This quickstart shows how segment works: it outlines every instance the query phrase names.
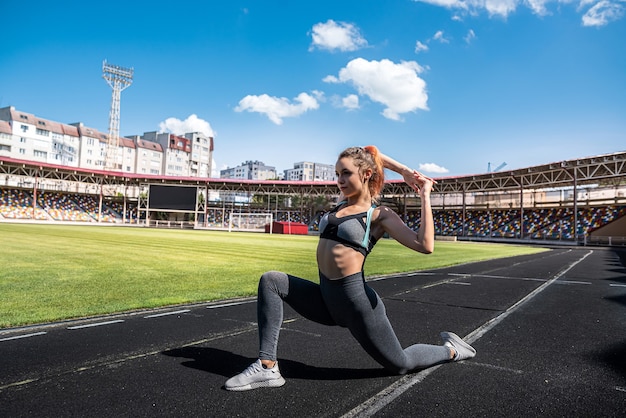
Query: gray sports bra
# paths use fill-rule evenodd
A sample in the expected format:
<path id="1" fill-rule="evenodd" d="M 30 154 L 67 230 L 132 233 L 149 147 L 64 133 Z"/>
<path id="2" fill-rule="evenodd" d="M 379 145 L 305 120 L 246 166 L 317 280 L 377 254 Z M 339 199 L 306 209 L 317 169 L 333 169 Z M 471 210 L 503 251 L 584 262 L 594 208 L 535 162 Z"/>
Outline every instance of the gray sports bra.
<path id="1" fill-rule="evenodd" d="M 320 221 L 319 227 L 320 231 L 320 238 L 332 240 L 352 248 L 365 256 L 372 250 L 377 240 L 371 234 L 370 229 L 372 213 L 376 206 L 371 206 L 368 211 L 356 214 L 339 217 L 335 216 L 337 212 L 346 202 L 339 203 L 335 208 L 325 214 Z"/>

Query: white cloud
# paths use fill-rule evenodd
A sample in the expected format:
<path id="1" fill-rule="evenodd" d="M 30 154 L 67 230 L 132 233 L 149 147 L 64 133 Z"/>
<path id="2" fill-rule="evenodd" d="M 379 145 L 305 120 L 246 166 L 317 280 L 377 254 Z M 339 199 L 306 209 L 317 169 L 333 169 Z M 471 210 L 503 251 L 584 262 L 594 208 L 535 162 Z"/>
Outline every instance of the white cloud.
<path id="1" fill-rule="evenodd" d="M 505 17 L 516 8 L 517 4 L 522 2 L 522 0 L 415 0 L 413 1 L 426 3 L 442 7 L 453 10 L 470 13 L 474 13 L 482 9 L 486 10 L 490 16 L 497 15 Z M 457 20 L 461 18 L 454 16 Z"/>
<path id="2" fill-rule="evenodd" d="M 440 30 L 435 33 L 432 39 L 438 41 L 442 43 L 449 43 L 449 40 L 444 36 L 444 32 Z"/>
<path id="3" fill-rule="evenodd" d="M 259 96 L 253 95 L 249 95 L 241 99 L 234 111 L 241 112 L 245 111 L 261 113 L 266 115 L 274 124 L 281 125 L 283 122 L 283 118 L 299 116 L 309 110 L 313 110 L 319 108 L 318 100 L 314 96 L 321 97 L 322 92 L 314 91 L 313 96 L 305 93 L 300 93 L 294 100 L 295 103 L 291 103 L 287 98 L 282 98 L 274 97 L 264 94 Z"/>
<path id="4" fill-rule="evenodd" d="M 547 6 L 551 3 L 555 3 L 557 9 L 563 4 L 571 3 L 577 5 L 577 11 L 583 14 L 581 21 L 584 26 L 603 26 L 620 19 L 625 15 L 625 0 L 413 0 L 449 9 L 455 13 L 451 19 L 456 20 L 462 20 L 458 13 L 465 15 L 475 15 L 482 11 L 486 11 L 490 17 L 496 16 L 506 18 L 517 10 L 518 6 L 525 6 L 538 16 L 544 16 L 550 14 Z"/>
<path id="5" fill-rule="evenodd" d="M 419 166 L 418 170 L 421 171 L 429 173 L 444 174 L 449 172 L 450 171 L 446 168 L 438 165 L 434 163 L 420 163 Z"/>
<path id="6" fill-rule="evenodd" d="M 545 5 L 551 0 L 526 0 L 526 3 L 531 10 L 536 14 L 540 16 L 544 16 L 548 14 L 548 12 L 546 7 Z"/>
<path id="7" fill-rule="evenodd" d="M 467 44 L 470 44 L 476 37 L 475 32 L 471 29 L 470 29 L 464 39 Z"/>
<path id="8" fill-rule="evenodd" d="M 358 28 L 352 24 L 341 22 L 336 22 L 333 20 L 329 20 L 325 23 L 319 23 L 314 25 L 312 29 L 312 43 L 309 50 L 318 49 L 327 50 L 354 51 L 363 47 L 367 46 L 367 41 L 362 37 Z"/>
<path id="9" fill-rule="evenodd" d="M 583 26 L 603 26 L 613 21 L 621 19 L 624 14 L 624 5 L 616 2 L 601 0 L 593 5 L 582 17 Z"/>
<path id="10" fill-rule="evenodd" d="M 421 1 L 438 6 L 440 6 L 448 8 L 456 8 L 465 9 L 467 8 L 466 1 L 464 0 L 413 0 L 416 1 Z"/>
<path id="11" fill-rule="evenodd" d="M 325 101 L 325 96 L 324 92 L 316 90 L 313 90 L 311 93 L 318 101 L 323 102 Z"/>
<path id="12" fill-rule="evenodd" d="M 425 44 L 417 40 L 415 48 L 415 53 L 418 53 L 424 51 L 428 51 L 429 49 L 429 47 Z"/>
<path id="13" fill-rule="evenodd" d="M 350 110 L 354 110 L 359 108 L 360 107 L 359 102 L 359 98 L 358 96 L 354 94 L 349 94 L 351 95 L 348 95 L 342 99 L 342 107 L 343 107 Z"/>
<path id="14" fill-rule="evenodd" d="M 470 4 L 474 3 L 485 8 L 490 16 L 498 15 L 496 16 L 506 17 L 510 14 L 516 10 L 518 5 L 523 2 L 519 0 L 479 0 L 477 1 L 473 0 L 469 0 Z"/>
<path id="15" fill-rule="evenodd" d="M 382 113 L 384 117 L 393 120 L 399 120 L 402 113 L 412 112 L 418 109 L 428 110 L 427 101 L 426 82 L 417 75 L 424 70 L 414 61 L 395 63 L 386 59 L 379 61 L 368 61 L 362 58 L 358 58 L 349 62 L 339 73 L 339 77 L 326 77 L 325 81 L 334 82 L 350 83 L 357 89 L 358 93 L 386 106 Z"/>
<path id="16" fill-rule="evenodd" d="M 429 50 L 429 46 L 430 42 L 435 41 L 445 44 L 450 43 L 450 40 L 445 36 L 443 31 L 439 30 L 432 37 L 428 39 L 424 43 L 420 41 L 416 41 L 415 52 L 416 53 L 427 51 Z"/>
<path id="17" fill-rule="evenodd" d="M 175 135 L 182 135 L 186 133 L 197 132 L 203 133 L 205 135 L 211 137 L 215 137 L 215 134 L 209 122 L 199 118 L 194 113 L 186 119 L 182 120 L 172 117 L 168 118 L 159 124 L 159 132 L 168 132 Z"/>

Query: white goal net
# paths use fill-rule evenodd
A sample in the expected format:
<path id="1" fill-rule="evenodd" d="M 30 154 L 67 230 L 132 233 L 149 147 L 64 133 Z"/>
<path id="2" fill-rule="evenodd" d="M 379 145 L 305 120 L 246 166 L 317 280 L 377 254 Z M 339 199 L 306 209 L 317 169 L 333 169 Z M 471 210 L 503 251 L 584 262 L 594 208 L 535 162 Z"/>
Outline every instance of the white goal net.
<path id="1" fill-rule="evenodd" d="M 273 217 L 272 213 L 245 213 L 231 212 L 228 223 L 228 231 L 248 231 L 265 232 L 266 226 L 269 228 L 269 232 L 271 233 Z"/>

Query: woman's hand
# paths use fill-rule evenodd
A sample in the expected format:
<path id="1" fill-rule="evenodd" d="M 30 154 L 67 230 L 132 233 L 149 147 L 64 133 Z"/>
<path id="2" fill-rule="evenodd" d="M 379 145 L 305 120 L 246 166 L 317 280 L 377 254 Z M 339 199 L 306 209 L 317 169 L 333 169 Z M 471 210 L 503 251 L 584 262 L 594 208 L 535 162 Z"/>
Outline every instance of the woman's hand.
<path id="1" fill-rule="evenodd" d="M 403 177 L 405 182 L 419 194 L 423 196 L 430 193 L 434 184 L 436 181 L 431 178 L 426 176 L 419 172 L 415 170 L 411 171 L 403 172 Z"/>

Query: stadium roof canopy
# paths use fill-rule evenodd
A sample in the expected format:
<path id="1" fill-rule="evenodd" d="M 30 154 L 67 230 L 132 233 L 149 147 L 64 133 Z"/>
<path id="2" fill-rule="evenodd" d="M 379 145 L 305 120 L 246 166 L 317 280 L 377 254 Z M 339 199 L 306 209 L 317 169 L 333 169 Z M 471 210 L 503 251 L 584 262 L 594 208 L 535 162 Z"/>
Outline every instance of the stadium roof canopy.
<path id="1" fill-rule="evenodd" d="M 445 194 L 473 192 L 489 192 L 567 187 L 595 184 L 606 186 L 620 186 L 626 184 L 626 152 L 621 152 L 552 163 L 520 169 L 465 176 L 437 178 L 435 192 Z M 94 171 L 64 166 L 0 157 L 0 176 L 16 176 L 61 181 L 78 182 L 96 185 L 117 186 L 139 186 L 143 184 L 160 184 L 194 186 L 201 186 L 213 191 L 268 194 L 329 195 L 337 193 L 336 182 L 314 182 L 271 180 L 260 181 L 256 180 L 227 179 L 146 175 L 99 170 Z M 390 180 L 386 184 L 383 194 L 388 195 L 402 195 L 415 193 L 401 180 Z"/>

